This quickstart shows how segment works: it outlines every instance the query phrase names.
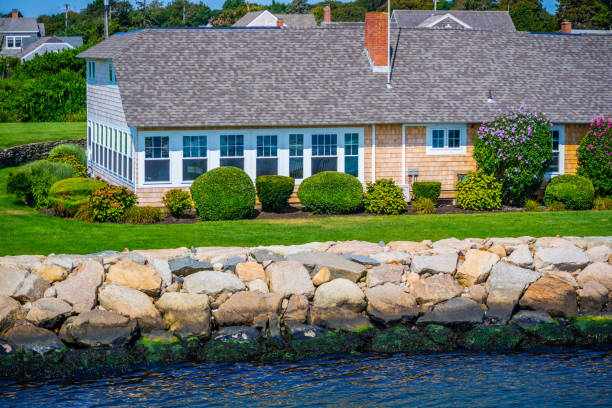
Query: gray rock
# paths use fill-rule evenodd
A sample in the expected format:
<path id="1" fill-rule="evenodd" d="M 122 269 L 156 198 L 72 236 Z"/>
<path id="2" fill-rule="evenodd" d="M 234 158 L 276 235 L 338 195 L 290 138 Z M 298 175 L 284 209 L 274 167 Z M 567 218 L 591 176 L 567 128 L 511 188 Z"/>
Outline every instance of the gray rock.
<path id="1" fill-rule="evenodd" d="M 499 320 L 504 323 L 509 320 L 520 297 L 528 285 L 538 279 L 542 275 L 531 270 L 522 268 L 503 262 L 499 262 L 494 267 L 486 283 L 486 287 L 488 292 L 487 303 L 488 308 L 487 317 Z"/>
<path id="2" fill-rule="evenodd" d="M 599 283 L 610 291 L 612 291 L 612 265 L 605 263 L 593 263 L 585 268 L 578 274 L 577 279 L 578 284 L 583 288 L 588 281 L 595 281 Z"/>
<path id="3" fill-rule="evenodd" d="M 588 237 L 584 237 L 584 241 L 586 242 L 587 248 L 588 249 L 592 248 L 596 246 L 605 245 L 609 247 L 612 247 L 612 236 L 592 236 Z"/>
<path id="4" fill-rule="evenodd" d="M 33 302 L 30 309 L 27 314 L 26 319 L 33 324 L 40 327 L 46 328 L 51 330 L 60 326 L 66 318 L 67 318 L 73 313 L 72 306 L 63 300 L 55 298 L 42 298 Z"/>
<path id="5" fill-rule="evenodd" d="M 290 321 L 305 322 L 306 320 L 309 308 L 309 302 L 305 295 L 292 295 L 287 302 L 287 304 L 282 316 L 283 321 L 287 322 Z"/>
<path id="6" fill-rule="evenodd" d="M 437 252 L 441 253 L 442 252 L 457 253 L 463 250 L 474 248 L 478 245 L 476 243 L 466 239 L 464 240 L 459 240 L 456 238 L 448 238 L 437 241 L 432 244 L 433 249 Z"/>
<path id="7" fill-rule="evenodd" d="M 186 277 L 184 279 L 183 289 L 189 293 L 197 293 L 211 295 L 215 296 L 221 293 L 232 293 L 238 291 L 244 290 L 245 286 L 234 274 L 224 272 L 212 271 L 203 271 L 201 272 L 197 272 Z"/>
<path id="8" fill-rule="evenodd" d="M 93 261 L 86 261 L 70 274 L 66 280 L 55 283 L 57 298 L 64 300 L 71 304 L 75 312 L 78 313 L 89 311 L 96 305 L 97 295 L 97 290 L 103 281 L 104 273 L 104 269 L 100 263 Z"/>
<path id="9" fill-rule="evenodd" d="M 122 314 L 138 321 L 139 327 L 143 330 L 152 330 L 166 327 L 159 312 L 155 307 L 147 295 L 135 289 L 114 284 L 110 284 L 101 288 L 98 296 L 100 304 L 104 309 Z"/>
<path id="10" fill-rule="evenodd" d="M 405 265 L 409 265 L 411 260 L 411 256 L 407 253 L 399 251 L 389 251 L 387 252 L 381 252 L 377 254 L 372 255 L 371 258 L 377 260 L 381 264 L 385 264 L 396 263 Z"/>
<path id="11" fill-rule="evenodd" d="M 34 255 L 21 255 L 17 256 L 8 256 L 0 257 L 0 266 L 13 267 L 11 268 L 21 269 L 32 272 L 36 271 L 42 264 L 42 257 Z"/>
<path id="12" fill-rule="evenodd" d="M 168 262 L 171 273 L 172 273 L 178 276 L 184 277 L 200 271 L 207 270 L 212 270 L 213 268 L 211 264 L 207 262 L 201 262 L 190 257 L 185 257 L 177 259 Z"/>
<path id="13" fill-rule="evenodd" d="M 162 280 L 162 287 L 164 288 L 168 286 L 172 283 L 172 274 L 171 270 L 169 266 L 169 262 L 163 259 L 157 258 L 151 258 L 150 264 L 157 272 L 160 276 Z"/>
<path id="14" fill-rule="evenodd" d="M 63 346 L 62 343 L 54 333 L 48 330 L 31 325 L 20 325 L 8 330 L 5 337 L 8 342 L 15 347 L 16 351 L 32 351 L 41 354 L 45 354 L 55 350 L 61 350 Z"/>
<path id="15" fill-rule="evenodd" d="M 361 312 L 365 307 L 365 296 L 357 284 L 347 279 L 339 278 L 323 284 L 319 286 L 315 293 L 313 303 L 314 306 L 327 308 L 332 307 L 341 307 L 346 308 L 355 312 Z"/>
<path id="16" fill-rule="evenodd" d="M 0 295 L 10 296 L 13 297 L 17 293 L 18 289 L 22 286 L 23 282 L 28 274 L 26 270 L 17 268 L 13 266 L 4 266 L 0 265 Z"/>
<path id="17" fill-rule="evenodd" d="M 195 249 L 195 258 L 200 261 L 204 262 L 208 262 L 212 264 L 219 263 L 225 263 L 232 258 L 241 258 L 243 263 L 246 260 L 249 254 L 249 249 L 242 247 L 199 247 Z"/>
<path id="18" fill-rule="evenodd" d="M 67 271 L 71 272 L 73 265 L 73 261 L 72 257 L 65 255 L 51 255 L 44 260 L 43 264 L 52 265 L 56 265 L 61 267 Z"/>
<path id="19" fill-rule="evenodd" d="M 603 245 L 599 245 L 601 246 L 596 246 L 591 248 L 586 251 L 586 254 L 593 263 L 597 262 L 601 262 L 605 263 L 609 261 L 612 256 L 612 250 L 609 246 Z"/>
<path id="20" fill-rule="evenodd" d="M 232 257 L 225 260 L 224 259 L 222 270 L 225 271 L 229 271 L 233 273 L 235 273 L 236 268 L 239 263 L 243 263 L 247 259 L 240 257 Z"/>
<path id="21" fill-rule="evenodd" d="M 4 295 L 0 295 L 0 334 L 13 326 L 17 319 L 21 318 L 21 308 L 20 303 L 8 296 Z"/>
<path id="22" fill-rule="evenodd" d="M 540 310 L 521 310 L 512 317 L 511 322 L 517 325 L 522 328 L 531 328 L 540 324 L 551 322 L 552 320 L 551 316 L 547 312 Z"/>
<path id="23" fill-rule="evenodd" d="M 356 254 L 343 254 L 342 257 L 350 261 L 352 261 L 358 263 L 362 265 L 367 265 L 376 266 L 380 265 L 380 262 L 375 259 L 374 258 Z"/>
<path id="24" fill-rule="evenodd" d="M 596 281 L 592 280 L 593 281 L 588 281 L 584 284 L 584 288 L 577 291 L 579 297 L 580 309 L 580 313 L 597 313 L 601 312 L 608 298 L 608 289 Z"/>
<path id="25" fill-rule="evenodd" d="M 386 283 L 391 283 L 397 285 L 401 284 L 401 279 L 404 272 L 404 266 L 401 265 L 386 264 L 377 266 L 367 271 L 366 280 L 366 287 L 372 287 Z"/>
<path id="26" fill-rule="evenodd" d="M 412 284 L 411 291 L 419 304 L 432 303 L 438 303 L 458 296 L 463 292 L 463 287 L 449 274 L 437 274 L 417 281 Z"/>
<path id="27" fill-rule="evenodd" d="M 427 273 L 444 273 L 453 274 L 456 270 L 458 257 L 456 253 L 444 253 L 444 254 L 420 256 L 416 256 L 412 259 L 411 266 L 411 272 L 420 274 Z"/>
<path id="28" fill-rule="evenodd" d="M 226 341 L 230 340 L 242 342 L 251 341 L 255 340 L 260 337 L 260 332 L 255 328 L 247 326 L 230 326 L 221 328 L 213 337 L 214 341 Z"/>
<path id="29" fill-rule="evenodd" d="M 416 318 L 419 312 L 416 301 L 413 295 L 405 292 L 397 285 L 390 283 L 384 283 L 386 284 L 366 289 L 365 294 L 368 303 L 367 308 L 367 312 L 373 320 L 380 322 L 387 325 L 393 322 L 404 321 L 410 321 Z"/>
<path id="30" fill-rule="evenodd" d="M 208 296 L 203 294 L 179 293 L 174 293 L 166 292 L 160 299 L 156 301 L 155 306 L 162 312 L 164 321 L 168 325 L 168 329 L 181 337 L 185 338 L 193 336 L 206 337 L 210 336 L 210 328 L 211 316 Z"/>
<path id="31" fill-rule="evenodd" d="M 370 256 L 384 251 L 384 245 L 382 246 L 378 244 L 365 241 L 358 241 L 354 240 L 352 241 L 344 241 L 338 242 L 331 246 L 327 251 L 329 253 L 341 255 L 346 254 L 359 254 L 365 256 Z"/>
<path id="32" fill-rule="evenodd" d="M 361 330 L 372 326 L 371 321 L 366 317 L 360 314 L 347 309 L 335 307 L 320 307 L 312 306 L 310 310 L 308 321 L 309 324 L 323 327 L 334 330 L 345 330 L 350 331 L 357 330 Z"/>
<path id="33" fill-rule="evenodd" d="M 280 311 L 283 295 L 275 293 L 261 294 L 246 291 L 242 291 L 234 294 L 217 309 L 213 314 L 218 325 L 223 326 L 250 325 L 259 320 L 266 319 L 268 315 L 276 314 Z"/>
<path id="34" fill-rule="evenodd" d="M 275 262 L 279 262 L 287 259 L 282 255 L 263 248 L 255 248 L 251 250 L 251 256 L 253 256 L 257 262 L 262 263 L 268 261 Z"/>
<path id="35" fill-rule="evenodd" d="M 300 340 L 307 340 L 326 335 L 328 332 L 328 330 L 324 328 L 318 326 L 305 324 L 293 321 L 291 321 L 286 323 L 286 328 L 291 337 L 291 339 L 295 341 Z"/>
<path id="36" fill-rule="evenodd" d="M 43 297 L 44 293 L 50 286 L 50 284 L 42 278 L 37 275 L 33 273 L 28 274 L 13 295 L 14 298 L 22 302 L 32 302 Z"/>
<path id="37" fill-rule="evenodd" d="M 285 295 L 304 295 L 311 298 L 315 293 L 315 289 L 309 274 L 306 268 L 301 263 L 293 261 L 282 261 L 270 264 L 265 270 L 266 276 L 269 280 L 270 293 L 282 293 Z"/>
<path id="38" fill-rule="evenodd" d="M 433 310 L 418 319 L 416 324 L 423 325 L 431 323 L 452 326 L 464 326 L 478 324 L 482 323 L 484 315 L 483 310 L 480 305 L 473 300 L 465 297 L 456 297 L 436 305 Z"/>
<path id="39" fill-rule="evenodd" d="M 269 289 L 268 286 L 264 280 L 260 279 L 256 279 L 246 283 L 248 290 L 252 292 L 264 294 L 269 293 Z"/>
<path id="40" fill-rule="evenodd" d="M 510 256 L 506 257 L 504 260 L 509 263 L 516 265 L 523 268 L 529 268 L 533 267 L 534 260 L 532 255 L 529 249 L 528 245 L 524 244 L 517 246 Z"/>
<path id="41" fill-rule="evenodd" d="M 348 260 L 339 255 L 330 253 L 314 252 L 302 252 L 300 253 L 290 254 L 287 258 L 290 260 L 299 262 L 305 265 L 311 272 L 311 277 L 322 268 L 327 267 L 331 273 L 331 279 L 344 278 L 356 283 L 363 275 L 366 269 L 363 265 Z"/>
<path id="42" fill-rule="evenodd" d="M 571 247 L 548 247 L 538 248 L 535 253 L 535 259 L 534 263 L 536 270 L 559 270 L 572 272 L 583 268 L 589 264 L 590 260 L 583 251 L 572 245 Z"/>
<path id="43" fill-rule="evenodd" d="M 75 345 L 88 347 L 105 346 L 123 346 L 131 342 L 136 334 L 137 324 L 136 320 L 132 320 L 118 313 L 101 310 L 92 310 L 70 318 L 62 325 L 59 335 L 64 342 Z"/>

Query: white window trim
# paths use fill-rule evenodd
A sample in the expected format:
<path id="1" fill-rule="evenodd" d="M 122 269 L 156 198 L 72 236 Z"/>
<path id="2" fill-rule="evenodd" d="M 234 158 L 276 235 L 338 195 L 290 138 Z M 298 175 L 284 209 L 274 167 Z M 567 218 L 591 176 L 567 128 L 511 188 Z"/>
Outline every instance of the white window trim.
<path id="1" fill-rule="evenodd" d="M 463 123 L 448 123 L 446 124 L 442 124 L 428 125 L 426 128 L 426 155 L 463 155 L 467 154 L 467 125 Z M 457 128 L 460 132 L 460 148 L 448 148 L 448 129 L 452 130 Z M 445 147 L 441 148 L 433 148 L 433 130 L 444 130 L 445 143 Z"/>
<path id="2" fill-rule="evenodd" d="M 190 130 L 156 131 L 139 131 L 138 143 L 135 156 L 136 160 L 135 167 L 142 169 L 144 165 L 144 138 L 151 136 L 170 136 L 170 182 L 144 182 L 144 171 L 139 171 L 135 187 L 152 187 L 156 186 L 173 187 L 183 187 L 192 183 L 182 180 L 182 136 L 207 136 L 207 149 L 208 171 L 220 166 L 220 135 L 244 135 L 244 169 L 254 182 L 256 177 L 256 163 L 257 155 L 256 146 L 257 136 L 274 135 L 278 137 L 277 155 L 278 159 L 278 175 L 289 176 L 289 134 L 304 134 L 304 140 L 303 161 L 304 165 L 303 173 L 305 179 L 311 175 L 311 139 L 313 134 L 335 133 L 337 137 L 338 172 L 344 172 L 344 133 L 357 133 L 359 137 L 359 180 L 364 184 L 364 127 L 339 127 L 337 128 L 268 128 L 254 129 Z M 296 180 L 296 185 L 300 184 L 302 180 Z"/>
<path id="3" fill-rule="evenodd" d="M 305 149 L 306 141 L 306 135 L 303 133 L 292 133 L 287 135 L 287 142 L 288 146 L 287 153 L 287 174 L 291 175 L 290 174 L 290 159 L 302 159 L 302 176 L 306 175 L 305 169 L 305 165 L 306 165 L 305 161 L 306 147 Z M 302 135 L 302 154 L 299 156 L 290 156 L 290 135 Z M 296 178 L 296 183 L 300 183 L 304 178 Z M 279 164 L 283 162 L 285 161 L 280 159 Z M 280 171 L 280 165 L 279 167 L 279 173 Z"/>
<path id="4" fill-rule="evenodd" d="M 7 50 L 8 49 L 13 49 L 11 50 L 19 49 L 23 49 L 23 39 L 25 38 L 29 38 L 32 36 L 16 36 L 10 35 L 12 36 L 6 36 L 6 42 L 5 42 Z M 21 42 L 21 45 L 19 47 L 15 46 L 16 40 L 18 38 L 19 38 Z M 9 38 L 13 40 L 13 45 L 11 48 L 8 44 Z"/>
<path id="5" fill-rule="evenodd" d="M 108 84 L 111 85 L 117 85 L 116 78 L 116 73 L 112 60 L 109 60 L 106 67 L 108 78 Z M 112 71 L 112 79 L 110 76 Z"/>
<path id="6" fill-rule="evenodd" d="M 206 156 L 189 157 L 185 157 L 183 149 L 184 143 L 181 136 L 181 179 L 183 185 L 190 185 L 194 180 L 184 180 L 183 168 L 184 160 L 199 160 L 206 159 L 206 168 L 205 173 L 209 170 L 210 166 L 209 149 L 209 139 L 206 135 L 200 134 L 198 135 L 183 135 L 186 136 L 206 137 Z"/>
<path id="7" fill-rule="evenodd" d="M 557 130 L 559 131 L 559 167 L 557 172 L 546 172 L 544 178 L 551 178 L 555 176 L 564 174 L 565 168 L 564 164 L 565 160 L 565 125 L 553 125 L 551 128 L 551 144 L 552 142 L 552 131 Z"/>
<path id="8" fill-rule="evenodd" d="M 148 161 L 168 161 L 169 168 L 168 171 L 169 171 L 168 180 L 150 181 L 143 181 L 147 185 L 164 185 L 170 183 L 173 179 L 173 170 L 171 150 L 171 137 L 167 134 L 158 134 L 156 135 L 146 135 L 142 137 L 143 149 L 142 174 L 143 180 L 145 177 L 146 168 L 145 163 Z M 152 137 L 168 137 L 168 157 L 146 158 L 146 154 L 144 150 L 144 146 L 146 146 L 146 139 Z M 181 162 L 181 172 L 180 176 L 182 179 L 182 159 Z M 182 150 L 180 151 L 181 155 L 182 155 Z"/>

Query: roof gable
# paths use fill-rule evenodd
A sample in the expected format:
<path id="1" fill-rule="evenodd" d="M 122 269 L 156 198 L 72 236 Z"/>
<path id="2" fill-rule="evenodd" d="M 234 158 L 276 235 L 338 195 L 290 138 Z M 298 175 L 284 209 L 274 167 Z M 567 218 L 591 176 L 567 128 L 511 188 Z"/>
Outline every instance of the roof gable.
<path id="1" fill-rule="evenodd" d="M 467 26 L 474 30 L 512 32 L 516 30 L 508 12 L 504 11 L 468 11 L 452 10 L 444 11 L 422 10 L 394 10 L 392 14 L 392 20 L 395 27 L 409 29 L 422 28 L 440 28 L 435 23 L 430 26 L 431 23 L 436 21 L 440 22 L 445 18 L 452 18 L 457 23 L 461 24 L 462 28 L 467 28 Z M 449 22 L 451 26 L 455 24 Z"/>
<path id="2" fill-rule="evenodd" d="M 39 33 L 39 26 L 36 21 L 36 18 L 0 18 L 0 32 L 14 32 L 35 33 Z"/>
<path id="3" fill-rule="evenodd" d="M 423 28 L 446 28 L 465 29 L 472 29 L 472 27 L 467 24 L 451 14 L 449 13 L 442 15 L 434 15 L 430 17 L 416 27 Z"/>

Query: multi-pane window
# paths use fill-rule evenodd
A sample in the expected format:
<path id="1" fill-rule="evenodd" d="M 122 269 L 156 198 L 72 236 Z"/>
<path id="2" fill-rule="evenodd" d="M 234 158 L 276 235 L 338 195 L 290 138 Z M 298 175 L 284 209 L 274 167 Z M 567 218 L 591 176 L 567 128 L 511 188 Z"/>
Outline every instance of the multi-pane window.
<path id="1" fill-rule="evenodd" d="M 461 149 L 461 130 L 456 128 L 448 128 L 446 129 L 431 129 L 431 145 L 433 149 Z"/>
<path id="2" fill-rule="evenodd" d="M 359 142 L 359 135 L 356 133 L 346 133 L 345 136 L 345 173 L 350 174 L 356 177 L 358 176 L 358 164 Z"/>
<path id="3" fill-rule="evenodd" d="M 304 134 L 289 134 L 289 176 L 295 179 L 302 179 L 304 176 L 304 158 L 303 160 L 304 152 Z"/>
<path id="4" fill-rule="evenodd" d="M 264 175 L 276 175 L 278 172 L 278 150 L 277 135 L 265 135 L 263 136 L 257 136 L 257 150 L 256 173 L 256 177 Z"/>
<path id="5" fill-rule="evenodd" d="M 169 181 L 170 179 L 169 141 L 169 136 L 153 136 L 149 137 L 145 137 L 145 182 L 156 182 Z"/>
<path id="6" fill-rule="evenodd" d="M 244 135 L 220 135 L 220 166 L 230 166 L 237 167 L 244 170 Z"/>
<path id="7" fill-rule="evenodd" d="M 559 164 L 560 152 L 560 131 L 557 129 L 553 129 L 551 133 L 552 133 L 552 157 L 549 166 L 548 173 L 558 173 L 560 168 Z"/>
<path id="8" fill-rule="evenodd" d="M 460 133 L 460 129 L 449 129 L 448 132 L 448 147 L 451 148 L 459 148 L 461 143 Z"/>
<path id="9" fill-rule="evenodd" d="M 312 175 L 325 171 L 337 171 L 337 134 L 312 134 L 312 148 L 311 171 Z"/>
<path id="10" fill-rule="evenodd" d="M 445 139 L 444 135 L 445 131 L 441 129 L 436 129 L 432 131 L 432 144 L 433 148 L 444 148 L 445 143 Z"/>
<path id="11" fill-rule="evenodd" d="M 22 42 L 23 38 L 29 38 L 26 36 L 27 37 L 17 36 L 7 36 L 6 47 L 9 48 L 21 48 L 22 46 Z"/>
<path id="12" fill-rule="evenodd" d="M 87 64 L 87 76 L 89 80 L 95 80 L 95 61 L 88 61 Z"/>
<path id="13" fill-rule="evenodd" d="M 183 181 L 193 181 L 200 175 L 207 171 L 207 136 L 183 136 Z"/>

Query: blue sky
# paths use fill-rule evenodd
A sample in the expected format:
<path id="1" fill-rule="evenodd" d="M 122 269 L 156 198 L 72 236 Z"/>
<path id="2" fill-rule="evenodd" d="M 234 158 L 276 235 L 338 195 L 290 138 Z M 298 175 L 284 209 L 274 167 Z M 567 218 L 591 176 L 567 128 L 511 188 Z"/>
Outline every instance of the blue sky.
<path id="1" fill-rule="evenodd" d="M 4 0 L 0 0 L 0 12 L 5 13 L 9 11 L 13 8 L 18 8 L 25 17 L 35 17 L 41 14 L 54 14 L 60 12 L 65 3 L 69 3 L 72 10 L 79 10 L 85 7 L 92 0 Z M 214 9 L 219 9 L 225 0 L 202 0 L 205 4 Z M 550 12 L 554 13 L 556 9 L 557 0 L 543 0 L 544 5 Z M 264 4 L 268 4 L 272 0 L 258 0 L 257 3 Z M 288 0 L 280 0 L 283 1 L 290 1 Z"/>

